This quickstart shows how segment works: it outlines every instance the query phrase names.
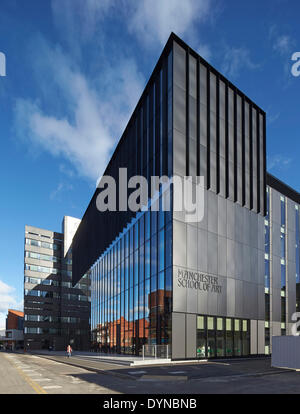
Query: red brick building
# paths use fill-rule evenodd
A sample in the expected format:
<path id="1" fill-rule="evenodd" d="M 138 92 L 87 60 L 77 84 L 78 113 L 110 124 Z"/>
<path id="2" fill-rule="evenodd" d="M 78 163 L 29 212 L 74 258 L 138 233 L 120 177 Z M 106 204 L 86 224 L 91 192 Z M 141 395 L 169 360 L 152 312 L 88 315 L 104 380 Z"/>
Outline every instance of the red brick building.
<path id="1" fill-rule="evenodd" d="M 9 309 L 6 320 L 6 327 L 5 344 L 6 348 L 13 350 L 23 348 L 24 342 L 24 335 L 23 331 L 24 319 L 24 313 L 17 310 Z"/>

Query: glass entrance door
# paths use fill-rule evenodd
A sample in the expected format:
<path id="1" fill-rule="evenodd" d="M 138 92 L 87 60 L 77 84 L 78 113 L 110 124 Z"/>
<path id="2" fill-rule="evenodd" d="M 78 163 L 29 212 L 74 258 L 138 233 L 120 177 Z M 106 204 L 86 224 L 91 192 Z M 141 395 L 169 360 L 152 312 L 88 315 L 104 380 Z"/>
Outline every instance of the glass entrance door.
<path id="1" fill-rule="evenodd" d="M 221 357 L 246 356 L 250 354 L 250 321 L 248 320 L 211 316 L 199 315 L 197 318 L 196 354 L 198 359 Z"/>
<path id="2" fill-rule="evenodd" d="M 215 322 L 215 318 L 213 317 L 207 317 L 207 356 L 208 358 L 212 358 L 216 356 L 216 341 Z"/>
<path id="3" fill-rule="evenodd" d="M 206 336 L 205 317 L 203 316 L 198 316 L 197 319 L 197 348 L 196 350 L 197 358 L 206 358 L 206 353 L 207 355 L 206 348 Z"/>

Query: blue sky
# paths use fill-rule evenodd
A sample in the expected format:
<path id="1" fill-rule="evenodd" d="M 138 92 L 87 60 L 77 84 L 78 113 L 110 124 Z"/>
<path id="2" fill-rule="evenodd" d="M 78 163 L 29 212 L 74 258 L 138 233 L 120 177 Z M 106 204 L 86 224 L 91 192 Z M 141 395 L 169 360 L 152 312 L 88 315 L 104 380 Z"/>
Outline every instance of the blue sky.
<path id="1" fill-rule="evenodd" d="M 299 2 L 295 0 L 253 0 L 249 2 L 233 0 L 28 0 L 0 0 L 0 51 L 6 55 L 6 77 L 0 77 L 0 132 L 1 140 L 0 163 L 1 172 L 0 243 L 0 330 L 3 326 L 4 316 L 8 307 L 22 308 L 23 282 L 24 226 L 28 224 L 59 231 L 63 214 L 81 218 L 93 193 L 97 177 L 101 175 L 138 99 L 171 32 L 173 30 L 268 113 L 267 133 L 268 171 L 300 192 L 299 173 L 300 143 L 298 130 L 299 118 L 300 77 L 292 77 L 292 54 L 300 50 Z"/>

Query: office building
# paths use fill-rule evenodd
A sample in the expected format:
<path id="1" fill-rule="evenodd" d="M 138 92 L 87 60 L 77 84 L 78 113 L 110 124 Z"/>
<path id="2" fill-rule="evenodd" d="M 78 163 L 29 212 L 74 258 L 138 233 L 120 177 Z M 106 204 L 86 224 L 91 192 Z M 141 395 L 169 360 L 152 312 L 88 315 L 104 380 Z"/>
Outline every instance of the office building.
<path id="1" fill-rule="evenodd" d="M 75 350 L 86 350 L 90 348 L 90 325 L 89 321 L 90 315 L 90 287 L 88 278 L 84 278 L 72 288 L 72 238 L 81 220 L 72 217 L 64 216 L 61 233 L 59 233 L 30 226 L 25 226 L 24 305 L 24 347 L 29 350 L 42 349 L 65 350 L 69 342 Z"/>
<path id="2" fill-rule="evenodd" d="M 267 213 L 265 219 L 265 329 L 265 354 L 271 353 L 272 347 L 271 336 L 291 335 L 291 329 L 293 322 L 292 317 L 293 313 L 300 311 L 300 289 L 299 270 L 300 252 L 299 235 L 300 229 L 299 224 L 300 194 L 273 176 L 269 174 L 267 176 Z"/>
<path id="3" fill-rule="evenodd" d="M 171 35 L 103 175 L 113 177 L 119 188 L 119 168 L 127 168 L 128 179 L 137 175 L 145 177 L 149 184 L 151 176 L 183 177 L 192 176 L 195 191 L 198 176 L 204 177 L 204 216 L 193 222 L 189 220 L 187 211 L 163 210 L 163 194 L 160 188 L 159 211 L 131 211 L 124 209 L 100 212 L 96 206 L 101 189 L 97 188 L 73 239 L 73 284 L 78 283 L 85 274 L 91 279 L 91 316 L 92 344 L 94 348 L 112 352 L 141 354 L 143 345 L 169 345 L 172 359 L 184 359 L 262 355 L 270 352 L 271 335 L 289 333 L 291 316 L 297 307 L 296 283 L 299 278 L 299 194 L 266 172 L 266 115 L 264 111 L 174 34 Z M 178 195 L 171 188 L 173 207 Z"/>

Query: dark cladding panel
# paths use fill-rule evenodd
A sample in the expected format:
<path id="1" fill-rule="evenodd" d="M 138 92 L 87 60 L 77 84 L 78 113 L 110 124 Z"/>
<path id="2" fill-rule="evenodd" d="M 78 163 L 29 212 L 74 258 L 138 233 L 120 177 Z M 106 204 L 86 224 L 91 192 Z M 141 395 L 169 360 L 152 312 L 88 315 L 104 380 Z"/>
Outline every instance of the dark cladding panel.
<path id="1" fill-rule="evenodd" d="M 258 198 L 257 177 L 257 163 L 258 159 L 257 154 L 257 112 L 255 108 L 252 108 L 252 168 L 252 176 L 253 200 L 253 204 L 252 208 L 254 212 L 258 212 Z"/>
<path id="2" fill-rule="evenodd" d="M 195 140 L 197 139 L 197 103 L 196 98 L 194 98 L 190 93 L 189 98 L 189 137 Z"/>
<path id="3" fill-rule="evenodd" d="M 181 133 L 186 134 L 186 92 L 181 88 L 174 84 L 173 94 L 174 98 L 174 128 L 181 132 Z"/>
<path id="4" fill-rule="evenodd" d="M 174 84 L 175 84 L 184 90 L 186 90 L 186 52 L 178 43 L 174 42 L 173 47 L 173 68 Z"/>
<path id="5" fill-rule="evenodd" d="M 260 113 L 259 116 L 259 132 L 260 154 L 260 174 L 259 178 L 260 186 L 260 211 L 263 215 L 264 214 L 265 208 L 265 173 L 264 161 L 265 157 L 264 138 L 264 115 Z"/>
<path id="6" fill-rule="evenodd" d="M 189 88 L 189 134 L 190 138 L 197 140 L 197 97 L 194 96 L 194 89 Z M 192 83 L 194 86 L 194 81 Z M 190 60 L 190 64 L 191 66 L 191 62 Z"/>
<path id="7" fill-rule="evenodd" d="M 234 201 L 234 175 L 235 171 L 234 166 L 234 92 L 230 87 L 228 90 L 228 198 L 232 201 Z"/>
<path id="8" fill-rule="evenodd" d="M 188 82 L 189 80 L 188 88 L 187 107 L 188 111 L 187 115 L 188 119 L 187 136 L 187 148 L 189 153 L 187 158 L 188 166 L 188 174 L 191 176 L 197 176 L 197 61 L 194 57 L 189 54 L 188 65 L 189 71 Z"/>
<path id="9" fill-rule="evenodd" d="M 197 97 L 197 61 L 193 56 L 189 55 L 189 95 L 191 95 L 196 101 Z"/>
<path id="10" fill-rule="evenodd" d="M 222 81 L 220 81 L 219 86 L 219 161 L 220 165 L 219 176 L 219 190 L 221 196 L 226 197 L 226 168 L 225 170 L 226 162 L 225 163 L 226 156 L 226 129 L 225 125 L 226 119 L 226 104 L 225 83 Z"/>
<path id="11" fill-rule="evenodd" d="M 237 201 L 241 206 L 243 203 L 243 152 L 242 129 L 242 100 L 241 96 L 237 95 L 236 114 L 236 124 L 237 122 L 236 128 L 237 132 L 236 151 L 237 151 L 236 156 L 236 162 L 237 168 L 236 166 L 237 180 Z"/>
<path id="12" fill-rule="evenodd" d="M 207 68 L 203 64 L 199 64 L 199 99 L 198 108 L 200 113 L 198 114 L 200 124 L 199 127 L 199 153 L 198 157 L 200 165 L 199 172 L 200 170 L 200 176 L 204 177 L 205 188 L 207 185 L 207 110 Z"/>
<path id="13" fill-rule="evenodd" d="M 216 79 L 217 81 L 216 75 L 210 72 L 210 99 L 209 103 L 210 113 L 210 134 L 209 132 L 210 139 L 210 143 L 209 147 L 210 151 L 209 166 L 210 166 L 209 170 L 210 176 L 210 188 L 213 192 L 217 193 L 217 166 L 216 162 L 217 158 L 217 88 Z"/>
<path id="14" fill-rule="evenodd" d="M 216 88 L 216 76 L 212 73 L 210 73 L 210 150 L 215 153 L 216 153 L 216 121 L 217 107 Z"/>
<path id="15" fill-rule="evenodd" d="M 199 108 L 200 112 L 199 116 L 200 120 L 200 144 L 205 147 L 207 147 L 207 69 L 204 65 L 200 64 L 200 103 Z"/>

